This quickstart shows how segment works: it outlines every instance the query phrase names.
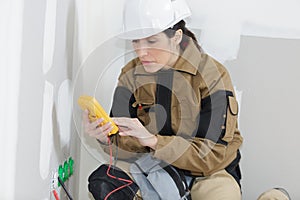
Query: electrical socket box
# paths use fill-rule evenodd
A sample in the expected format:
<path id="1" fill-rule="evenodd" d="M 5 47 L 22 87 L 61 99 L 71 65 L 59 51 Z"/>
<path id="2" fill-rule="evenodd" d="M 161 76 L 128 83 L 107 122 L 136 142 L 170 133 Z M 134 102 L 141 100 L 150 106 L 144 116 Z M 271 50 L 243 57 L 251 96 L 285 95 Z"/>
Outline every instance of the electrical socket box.
<path id="1" fill-rule="evenodd" d="M 63 164 L 59 165 L 58 169 L 54 171 L 53 170 L 51 176 L 51 180 L 50 187 L 51 185 L 51 190 L 55 189 L 61 186 L 61 185 L 58 180 L 58 176 L 62 182 L 64 182 L 66 181 L 73 175 L 74 171 L 74 161 L 72 157 L 68 158 L 70 159 L 65 160 Z"/>
<path id="2" fill-rule="evenodd" d="M 57 171 L 53 171 L 51 175 L 51 184 L 50 182 L 51 186 L 50 185 L 51 189 L 51 190 L 56 189 L 58 186 L 58 172 Z"/>
<path id="3" fill-rule="evenodd" d="M 69 159 L 65 161 L 62 165 L 59 166 L 58 171 L 58 176 L 62 182 L 64 182 L 69 179 L 69 177 L 73 175 L 74 169 L 74 161 L 71 156 Z M 58 181 L 58 186 L 59 188 L 60 184 Z"/>

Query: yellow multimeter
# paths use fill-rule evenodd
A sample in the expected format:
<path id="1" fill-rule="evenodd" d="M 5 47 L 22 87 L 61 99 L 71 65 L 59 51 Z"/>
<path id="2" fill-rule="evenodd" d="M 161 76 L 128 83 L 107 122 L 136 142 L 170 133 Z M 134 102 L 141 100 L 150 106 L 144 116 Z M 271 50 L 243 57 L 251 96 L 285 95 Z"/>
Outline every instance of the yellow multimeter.
<path id="1" fill-rule="evenodd" d="M 113 128 L 108 135 L 110 136 L 119 132 L 117 131 L 119 130 L 117 126 L 105 111 L 95 98 L 91 96 L 80 96 L 78 100 L 78 103 L 82 110 L 86 110 L 86 108 L 89 112 L 89 118 L 91 121 L 95 121 L 100 118 L 101 118 L 105 119 L 98 125 L 102 126 L 110 121 L 113 127 Z"/>

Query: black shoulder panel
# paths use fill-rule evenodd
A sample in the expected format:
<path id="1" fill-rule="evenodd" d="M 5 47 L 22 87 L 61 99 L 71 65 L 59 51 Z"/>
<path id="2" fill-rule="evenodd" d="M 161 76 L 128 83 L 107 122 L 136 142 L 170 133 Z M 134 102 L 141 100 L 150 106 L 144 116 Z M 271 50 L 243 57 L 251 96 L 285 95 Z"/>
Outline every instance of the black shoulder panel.
<path id="1" fill-rule="evenodd" d="M 203 99 L 202 100 L 201 104 L 201 108 L 199 116 L 199 125 L 197 130 L 195 136 L 201 138 L 206 138 L 211 140 L 217 143 L 220 143 L 226 145 L 228 144 L 226 142 L 221 140 L 223 137 L 225 133 L 226 129 L 225 129 L 228 104 L 228 100 L 227 96 L 233 96 L 233 93 L 230 91 L 218 91 L 208 96 Z"/>
<path id="2" fill-rule="evenodd" d="M 136 110 L 132 105 L 135 101 L 134 95 L 130 92 L 130 90 L 125 87 L 121 87 L 119 85 L 116 89 L 114 94 L 112 106 L 110 114 L 111 117 L 129 117 L 133 118 L 137 117 Z"/>

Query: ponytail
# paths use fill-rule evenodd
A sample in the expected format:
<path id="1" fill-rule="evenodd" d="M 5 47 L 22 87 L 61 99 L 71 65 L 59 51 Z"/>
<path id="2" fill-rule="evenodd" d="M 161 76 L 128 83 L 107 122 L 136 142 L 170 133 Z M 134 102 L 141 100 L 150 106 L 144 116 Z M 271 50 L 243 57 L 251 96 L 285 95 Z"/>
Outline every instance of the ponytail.
<path id="1" fill-rule="evenodd" d="M 196 46 L 199 50 L 201 52 L 203 52 L 202 49 L 199 44 L 195 36 L 195 34 L 188 29 L 186 28 L 185 24 L 186 24 L 184 20 L 182 20 L 180 21 L 172 27 L 165 30 L 164 33 L 170 38 L 174 36 L 176 31 L 180 29 L 182 30 L 183 34 L 182 40 L 180 44 L 181 49 L 184 50 L 186 50 L 185 49 L 189 43 L 190 39 L 191 38 Z"/>

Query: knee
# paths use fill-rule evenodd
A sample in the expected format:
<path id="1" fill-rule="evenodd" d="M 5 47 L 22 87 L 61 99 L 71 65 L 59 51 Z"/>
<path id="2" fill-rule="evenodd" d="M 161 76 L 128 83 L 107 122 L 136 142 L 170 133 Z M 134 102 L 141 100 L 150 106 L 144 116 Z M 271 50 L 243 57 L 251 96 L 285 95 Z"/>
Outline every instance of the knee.
<path id="1" fill-rule="evenodd" d="M 227 200 L 241 200 L 241 192 L 240 188 L 238 184 L 233 177 L 224 170 L 223 170 L 219 172 L 217 172 L 209 177 L 201 178 L 197 179 L 193 185 L 191 191 L 191 193 L 192 199 L 211 200 L 220 200 L 218 199 Z"/>

